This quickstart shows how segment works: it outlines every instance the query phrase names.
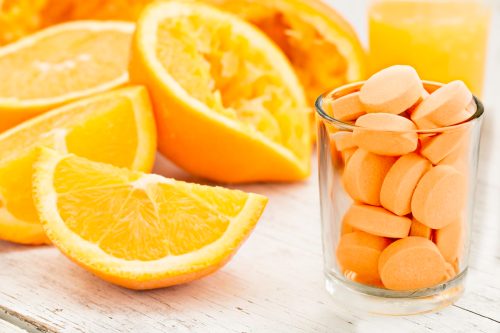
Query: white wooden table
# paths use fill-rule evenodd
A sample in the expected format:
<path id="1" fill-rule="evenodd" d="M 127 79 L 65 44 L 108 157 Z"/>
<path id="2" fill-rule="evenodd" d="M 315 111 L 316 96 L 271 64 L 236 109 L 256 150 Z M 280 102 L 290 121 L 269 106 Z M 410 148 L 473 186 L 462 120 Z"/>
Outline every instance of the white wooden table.
<path id="1" fill-rule="evenodd" d="M 340 304 L 335 304 L 324 290 L 323 283 L 317 181 L 317 175 L 313 174 L 309 181 L 299 184 L 241 186 L 245 190 L 266 194 L 270 199 L 270 203 L 254 233 L 230 263 L 218 272 L 202 280 L 186 285 L 148 292 L 134 292 L 110 285 L 76 266 L 51 247 L 28 247 L 0 242 L 0 333 L 39 332 L 311 332 L 500 332 L 500 150 L 496 145 L 499 141 L 500 111 L 500 42 L 492 48 L 486 100 L 487 114 L 484 128 L 470 269 L 465 294 L 456 304 L 436 313 L 406 317 L 377 317 L 348 311 Z M 163 164 L 157 171 L 172 176 L 183 176 Z M 500 19 L 495 22 L 494 39 L 500 40 Z"/>

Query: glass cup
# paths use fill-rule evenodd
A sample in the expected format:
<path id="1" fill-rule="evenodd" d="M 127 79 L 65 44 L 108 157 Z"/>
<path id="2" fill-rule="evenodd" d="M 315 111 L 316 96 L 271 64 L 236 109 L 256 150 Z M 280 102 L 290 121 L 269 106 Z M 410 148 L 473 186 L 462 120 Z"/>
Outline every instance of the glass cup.
<path id="1" fill-rule="evenodd" d="M 368 9 L 369 33 L 369 53 L 370 71 L 374 73 L 391 65 L 404 64 L 414 67 L 423 79 L 442 82 L 449 82 L 455 80 L 463 80 L 475 95 L 481 96 L 483 88 L 488 39 L 492 9 L 490 0 L 370 0 Z"/>
<path id="2" fill-rule="evenodd" d="M 364 82 L 347 85 L 321 95 L 316 102 L 318 133 L 319 182 L 326 289 L 340 304 L 372 313 L 392 315 L 405 315 L 435 311 L 456 301 L 464 291 L 464 279 L 467 273 L 480 133 L 484 109 L 480 101 L 475 96 L 468 110 L 473 117 L 463 123 L 447 127 L 406 132 L 393 132 L 363 128 L 335 119 L 333 115 L 331 101 L 359 90 Z M 402 138 L 418 139 L 417 149 L 412 153 L 400 156 L 384 156 L 370 153 L 356 146 L 352 136 L 368 138 L 364 142 L 375 147 L 389 139 L 395 142 Z M 405 169 L 403 160 L 398 166 L 410 172 L 390 172 L 395 162 L 404 158 L 410 162 Z M 430 93 L 443 85 L 423 80 L 425 89 Z M 408 251 L 390 252 L 406 245 Z M 433 169 L 433 176 L 426 174 Z"/>

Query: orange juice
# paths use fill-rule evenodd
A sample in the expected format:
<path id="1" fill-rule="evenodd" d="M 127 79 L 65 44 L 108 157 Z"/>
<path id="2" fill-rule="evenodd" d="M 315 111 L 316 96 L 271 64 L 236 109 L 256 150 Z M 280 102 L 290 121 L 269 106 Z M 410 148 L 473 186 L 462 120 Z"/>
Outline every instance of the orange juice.
<path id="1" fill-rule="evenodd" d="M 372 72 L 376 72 L 383 68 L 396 64 L 406 64 L 414 67 L 423 79 L 442 82 L 447 82 L 458 79 L 463 80 L 476 95 L 481 95 L 483 87 L 487 43 L 491 12 L 490 8 L 485 1 L 473 0 L 372 0 L 369 12 L 370 67 Z"/>

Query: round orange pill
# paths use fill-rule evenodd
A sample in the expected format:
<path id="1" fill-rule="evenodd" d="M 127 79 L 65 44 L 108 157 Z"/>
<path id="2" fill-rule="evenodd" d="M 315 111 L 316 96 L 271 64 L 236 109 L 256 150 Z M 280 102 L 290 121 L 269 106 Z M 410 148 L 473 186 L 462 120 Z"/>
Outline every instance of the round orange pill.
<path id="1" fill-rule="evenodd" d="M 368 113 L 381 112 L 395 114 L 400 114 L 413 106 L 421 98 L 423 87 L 422 83 L 415 69 L 410 66 L 402 65 L 396 65 L 384 69 L 371 76 L 361 88 L 359 98 L 365 109 Z"/>
<path id="2" fill-rule="evenodd" d="M 421 102 L 430 96 L 430 94 L 427 90 L 423 89 L 422 90 L 421 96 L 419 99 L 412 107 L 407 110 L 407 113 L 411 115 L 415 110 Z"/>
<path id="3" fill-rule="evenodd" d="M 402 238 L 408 236 L 411 224 L 411 220 L 409 218 L 395 215 L 383 208 L 354 203 L 348 210 L 344 216 L 343 222 L 357 229 L 377 236 L 393 238 Z"/>
<path id="4" fill-rule="evenodd" d="M 469 151 L 468 140 L 462 140 L 458 148 L 453 151 L 438 163 L 441 165 L 448 165 L 453 167 L 463 174 L 468 174 L 468 170 L 469 166 L 468 162 L 469 160 Z"/>
<path id="5" fill-rule="evenodd" d="M 360 116 L 366 113 L 364 110 L 364 106 L 360 103 L 359 92 L 355 92 L 350 94 L 343 96 L 334 100 L 330 103 L 332 112 L 334 117 L 335 118 L 342 121 L 349 121 L 357 119 Z"/>
<path id="6" fill-rule="evenodd" d="M 411 118 L 414 123 L 417 127 L 419 129 L 429 129 L 438 128 L 439 126 L 427 118 L 415 119 Z"/>
<path id="7" fill-rule="evenodd" d="M 338 263 L 343 271 L 348 270 L 360 275 L 366 279 L 379 280 L 378 267 L 378 263 L 381 252 L 390 244 L 390 240 L 386 238 L 373 235 L 360 231 L 356 231 L 342 236 L 339 242 L 336 253 Z"/>
<path id="8" fill-rule="evenodd" d="M 338 151 L 342 151 L 348 149 L 357 147 L 354 141 L 352 136 L 352 132 L 344 131 L 340 131 L 333 134 L 331 134 L 331 140 L 336 143 L 335 144 L 336 147 Z"/>
<path id="9" fill-rule="evenodd" d="M 466 138 L 467 132 L 465 129 L 456 129 L 448 131 L 439 134 L 423 142 L 420 151 L 420 153 L 434 164 L 437 164 L 454 151 L 459 148 L 462 143 Z"/>
<path id="10" fill-rule="evenodd" d="M 358 230 L 354 228 L 350 225 L 344 221 L 341 226 L 341 235 L 348 234 L 346 233 L 351 233 Z"/>
<path id="11" fill-rule="evenodd" d="M 438 126 L 447 126 L 460 123 L 471 117 L 471 114 L 466 109 L 472 101 L 472 94 L 462 81 L 453 81 L 436 90 L 415 109 L 411 116 L 412 120 L 421 128 L 419 124 L 425 120 Z"/>
<path id="12" fill-rule="evenodd" d="M 347 164 L 350 159 L 357 149 L 358 148 L 348 148 L 350 149 L 346 149 L 341 152 L 341 155 L 345 165 L 346 164 Z"/>
<path id="13" fill-rule="evenodd" d="M 453 265 L 447 262 L 445 264 L 446 276 L 446 280 L 449 280 L 455 277 L 457 273 Z"/>
<path id="14" fill-rule="evenodd" d="M 403 291 L 431 287 L 441 282 L 447 278 L 445 261 L 435 244 L 426 238 L 410 236 L 396 241 L 383 250 L 379 259 L 379 271 L 382 282 L 387 289 Z"/>
<path id="15" fill-rule="evenodd" d="M 447 262 L 452 263 L 460 257 L 464 242 L 464 224 L 463 219 L 458 219 L 457 221 L 453 222 L 442 228 L 435 231 L 435 235 L 434 240 L 436 244 L 442 255 Z"/>
<path id="16" fill-rule="evenodd" d="M 392 166 L 385 178 L 381 188 L 380 197 L 380 201 L 382 206 L 397 215 L 406 215 L 411 213 L 411 200 L 415 189 L 422 176 L 432 167 L 430 162 L 426 159 L 415 153 L 411 153 L 400 157 Z"/>
<path id="17" fill-rule="evenodd" d="M 381 281 L 379 276 L 375 277 L 371 276 L 364 276 L 355 272 L 349 270 L 345 270 L 344 272 L 344 276 L 349 279 L 353 281 L 361 284 L 375 286 L 383 289 L 383 285 Z"/>
<path id="18" fill-rule="evenodd" d="M 396 159 L 395 157 L 382 156 L 371 153 L 363 149 L 359 148 L 354 153 L 345 167 L 343 175 L 343 182 L 346 192 L 350 195 L 352 199 L 373 205 L 380 205 L 380 190 L 386 174 Z"/>
<path id="19" fill-rule="evenodd" d="M 415 151 L 418 145 L 418 134 L 414 132 L 417 128 L 411 120 L 401 116 L 388 113 L 374 113 L 364 115 L 358 118 L 355 123 L 356 127 L 353 131 L 353 140 L 356 145 L 366 150 L 376 154 L 390 156 L 397 156 L 409 153 Z"/>
<path id="20" fill-rule="evenodd" d="M 412 223 L 410 229 L 409 235 L 412 236 L 422 237 L 427 239 L 431 239 L 432 235 L 432 229 L 425 225 L 419 222 L 415 219 L 413 217 Z"/>
<path id="21" fill-rule="evenodd" d="M 411 206 L 413 216 L 420 222 L 433 229 L 440 229 L 457 220 L 462 214 L 465 208 L 466 194 L 466 178 L 453 167 L 445 165 L 439 165 L 426 172 L 419 182 L 412 197 Z"/>

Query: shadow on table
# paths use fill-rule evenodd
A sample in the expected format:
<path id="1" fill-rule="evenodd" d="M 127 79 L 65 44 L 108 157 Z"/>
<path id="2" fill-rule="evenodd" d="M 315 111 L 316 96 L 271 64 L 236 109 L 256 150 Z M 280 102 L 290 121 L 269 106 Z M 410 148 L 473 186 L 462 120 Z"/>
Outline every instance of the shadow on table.
<path id="1" fill-rule="evenodd" d="M 31 251 L 35 251 L 41 248 L 46 248 L 49 246 L 45 245 L 37 246 L 30 245 L 26 245 L 18 244 L 0 240 L 0 253 L 17 252 Z"/>

